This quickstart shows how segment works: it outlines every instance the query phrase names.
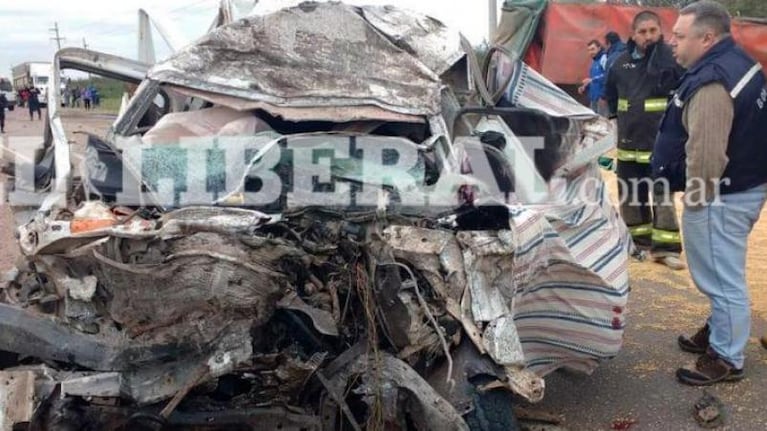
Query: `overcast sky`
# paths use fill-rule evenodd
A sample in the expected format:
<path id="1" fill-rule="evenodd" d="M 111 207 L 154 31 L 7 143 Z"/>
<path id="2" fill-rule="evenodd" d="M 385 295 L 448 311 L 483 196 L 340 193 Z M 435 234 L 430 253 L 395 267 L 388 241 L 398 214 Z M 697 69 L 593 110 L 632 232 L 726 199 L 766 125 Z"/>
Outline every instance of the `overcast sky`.
<path id="1" fill-rule="evenodd" d="M 51 28 L 58 23 L 60 37 L 67 38 L 61 42 L 62 46 L 83 46 L 83 38 L 89 48 L 132 58 L 137 58 L 137 37 L 138 9 L 142 7 L 163 16 L 177 28 L 178 33 L 191 41 L 202 35 L 212 22 L 219 0 L 165 0 L 161 1 L 128 0 L 0 0 L 0 77 L 11 77 L 11 66 L 27 61 L 50 61 L 56 49 L 56 42 L 51 39 L 55 35 Z M 437 18 L 461 31 L 475 44 L 486 38 L 488 2 L 481 0 L 462 1 L 440 0 L 345 0 L 351 4 L 389 4 L 419 11 Z M 297 4 L 299 0 L 261 0 L 256 8 L 257 13 Z M 155 31 L 153 38 L 159 59 L 170 54 Z M 253 0 L 235 0 L 245 7 L 253 4 Z"/>

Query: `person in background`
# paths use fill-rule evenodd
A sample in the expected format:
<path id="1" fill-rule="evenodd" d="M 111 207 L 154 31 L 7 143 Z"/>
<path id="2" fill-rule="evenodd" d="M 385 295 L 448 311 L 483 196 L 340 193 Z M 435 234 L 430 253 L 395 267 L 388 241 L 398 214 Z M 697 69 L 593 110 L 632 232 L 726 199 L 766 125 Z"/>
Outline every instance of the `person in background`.
<path id="1" fill-rule="evenodd" d="M 604 91 L 604 85 L 607 60 L 607 56 L 600 43 L 596 40 L 592 40 L 587 43 L 587 51 L 592 60 L 591 66 L 589 72 L 589 77 L 583 80 L 581 85 L 578 89 L 579 94 L 582 94 L 588 90 L 589 104 L 590 108 L 601 115 L 606 115 L 607 112 L 599 102 L 603 95 Z"/>
<path id="2" fill-rule="evenodd" d="M 83 88 L 81 93 L 85 109 L 88 110 L 91 108 L 91 93 L 90 88 L 87 86 Z"/>
<path id="3" fill-rule="evenodd" d="M 80 89 L 77 85 L 75 87 L 71 89 L 71 102 L 73 107 L 78 108 L 80 107 L 80 100 L 81 94 Z"/>
<path id="4" fill-rule="evenodd" d="M 642 11 L 634 17 L 632 25 L 632 37 L 627 46 L 627 50 L 618 56 L 607 75 L 606 92 L 610 118 L 617 118 L 618 134 L 617 169 L 620 211 L 637 246 L 649 248 L 655 261 L 675 270 L 686 268 L 680 258 L 682 247 L 673 196 L 661 185 L 653 183 L 650 162 L 659 123 L 671 93 L 684 70 L 676 64 L 669 46 L 663 42 L 659 16 L 651 11 Z"/>
<path id="5" fill-rule="evenodd" d="M 617 59 L 626 49 L 626 44 L 621 39 L 617 32 L 613 31 L 609 31 L 605 36 L 606 57 L 607 59 L 605 69 L 605 83 L 607 80 L 607 75 L 610 69 Z M 605 114 L 606 116 L 609 111 L 607 104 L 606 85 L 602 85 L 602 93 L 598 103 L 600 108 Z"/>
<path id="6" fill-rule="evenodd" d="M 660 124 L 652 162 L 653 175 L 669 184 L 672 191 L 684 191 L 683 232 L 689 270 L 696 287 L 709 298 L 711 309 L 706 322 L 693 337 L 678 336 L 678 344 L 682 350 L 700 355 L 694 365 L 677 369 L 676 376 L 684 384 L 699 386 L 744 379 L 745 349 L 749 341 L 751 321 L 749 295 L 745 271 L 748 237 L 767 200 L 767 106 L 767 82 L 760 65 L 735 43 L 730 32 L 730 15 L 721 4 L 708 0 L 701 0 L 682 9 L 673 30 L 671 42 L 675 58 L 687 71 L 682 78 Z"/>
<path id="7" fill-rule="evenodd" d="M 26 107 L 29 96 L 29 92 L 27 88 L 23 88 L 19 91 L 19 95 L 20 107 Z"/>
<path id="8" fill-rule="evenodd" d="M 41 120 L 41 109 L 40 102 L 39 98 L 40 92 L 37 88 L 33 87 L 29 87 L 27 91 L 28 91 L 28 100 L 27 100 L 30 118 L 30 121 L 33 121 L 34 113 L 37 112 L 38 120 Z"/>
<path id="9" fill-rule="evenodd" d="M 614 64 L 617 59 L 626 49 L 626 45 L 621 39 L 619 35 L 614 31 L 609 31 L 605 36 L 606 49 L 607 61 L 606 70 L 609 70 L 612 65 Z"/>
<path id="10" fill-rule="evenodd" d="M 6 133 L 4 132 L 5 122 L 5 111 L 8 105 L 8 101 L 5 95 L 6 94 L 0 93 L 0 133 Z"/>
<path id="11" fill-rule="evenodd" d="M 100 95 L 97 88 L 95 87 L 93 87 L 93 92 L 92 90 L 93 98 L 93 103 L 95 107 L 98 107 L 100 104 Z"/>

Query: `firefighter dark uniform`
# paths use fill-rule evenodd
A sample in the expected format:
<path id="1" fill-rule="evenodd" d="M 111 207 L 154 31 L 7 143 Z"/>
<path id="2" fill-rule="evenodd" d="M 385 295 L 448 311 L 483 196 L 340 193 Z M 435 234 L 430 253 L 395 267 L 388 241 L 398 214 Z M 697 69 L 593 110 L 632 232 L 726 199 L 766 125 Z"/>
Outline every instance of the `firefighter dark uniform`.
<path id="1" fill-rule="evenodd" d="M 677 81 L 683 72 L 674 59 L 670 47 L 661 41 L 647 48 L 644 55 L 638 54 L 634 42 L 630 41 L 625 52 L 617 58 L 609 71 L 605 90 L 611 117 L 617 117 L 618 129 L 617 175 L 619 179 L 620 212 L 636 244 L 640 246 L 649 246 L 656 257 L 670 254 L 675 255 L 681 252 L 681 240 L 673 196 L 664 192 L 664 188 L 653 184 L 650 162 L 660 120 Z"/>

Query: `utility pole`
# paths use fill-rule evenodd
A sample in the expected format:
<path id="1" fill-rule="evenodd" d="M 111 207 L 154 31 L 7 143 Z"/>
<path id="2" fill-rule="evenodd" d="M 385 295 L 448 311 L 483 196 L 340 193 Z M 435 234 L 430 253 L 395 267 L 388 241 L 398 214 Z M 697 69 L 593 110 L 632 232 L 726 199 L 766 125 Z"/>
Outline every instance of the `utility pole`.
<path id="1" fill-rule="evenodd" d="M 83 40 L 83 48 L 87 50 L 88 49 L 88 45 L 85 38 L 83 36 L 82 42 Z M 89 72 L 88 72 L 88 78 L 90 81 L 91 77 L 91 73 Z"/>
<path id="2" fill-rule="evenodd" d="M 489 0 L 488 9 L 488 44 L 492 45 L 495 37 L 495 33 L 498 25 L 498 20 L 497 16 L 498 8 L 497 0 Z"/>
<path id="3" fill-rule="evenodd" d="M 56 41 L 59 51 L 61 48 L 61 42 L 62 40 L 66 40 L 66 38 L 62 37 L 60 37 L 59 30 L 57 22 L 55 22 L 53 27 L 48 30 L 55 33 L 55 37 L 51 37 L 50 39 Z"/>

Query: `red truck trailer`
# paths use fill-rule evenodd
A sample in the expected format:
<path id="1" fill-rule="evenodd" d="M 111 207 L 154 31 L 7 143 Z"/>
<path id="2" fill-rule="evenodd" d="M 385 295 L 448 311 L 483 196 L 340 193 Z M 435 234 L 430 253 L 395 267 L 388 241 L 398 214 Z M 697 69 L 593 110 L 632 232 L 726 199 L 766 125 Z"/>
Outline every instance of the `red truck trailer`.
<path id="1" fill-rule="evenodd" d="M 600 3 L 563 3 L 546 0 L 507 0 L 504 4 L 500 22 L 494 42 L 523 53 L 526 63 L 558 85 L 577 85 L 587 75 L 591 59 L 585 53 L 586 43 L 593 39 L 603 41 L 607 31 L 616 31 L 624 41 L 630 36 L 632 18 L 639 12 L 647 9 L 655 11 L 661 18 L 664 35 L 668 38 L 678 15 L 678 9 L 665 7 L 648 8 Z M 732 32 L 735 40 L 763 65 L 767 67 L 767 19 L 737 17 L 733 19 Z"/>

